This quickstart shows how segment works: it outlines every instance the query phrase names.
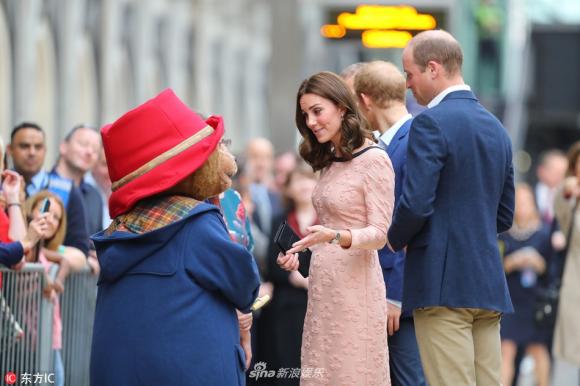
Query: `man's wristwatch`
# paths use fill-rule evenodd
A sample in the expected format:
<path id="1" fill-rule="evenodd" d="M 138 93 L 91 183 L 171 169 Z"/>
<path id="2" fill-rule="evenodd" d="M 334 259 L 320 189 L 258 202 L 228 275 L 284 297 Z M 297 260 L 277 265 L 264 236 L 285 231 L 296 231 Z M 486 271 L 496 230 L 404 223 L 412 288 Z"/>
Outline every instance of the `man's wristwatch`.
<path id="1" fill-rule="evenodd" d="M 331 244 L 340 244 L 340 241 L 341 237 L 340 232 L 337 231 L 335 235 L 329 242 Z"/>

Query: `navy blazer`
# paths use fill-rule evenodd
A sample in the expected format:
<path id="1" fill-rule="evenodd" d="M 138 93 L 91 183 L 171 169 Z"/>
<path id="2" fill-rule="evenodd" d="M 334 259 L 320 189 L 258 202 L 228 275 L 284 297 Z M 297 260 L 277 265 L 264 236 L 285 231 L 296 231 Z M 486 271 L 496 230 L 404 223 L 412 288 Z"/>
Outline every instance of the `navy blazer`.
<path id="1" fill-rule="evenodd" d="M 404 263 L 405 255 L 404 251 L 392 252 L 387 245 L 378 252 L 384 278 L 387 289 L 387 298 L 398 301 L 402 301 Z M 395 174 L 395 208 L 397 204 L 402 191 L 402 187 L 405 176 L 405 166 L 407 155 L 407 147 L 409 130 L 411 126 L 412 119 L 409 119 L 401 126 L 389 144 L 386 149 L 388 155 L 391 160 Z"/>
<path id="2" fill-rule="evenodd" d="M 487 309 L 502 312 L 513 312 L 497 241 L 497 234 L 508 230 L 512 225 L 514 205 L 514 189 L 511 142 L 503 125 L 480 104 L 471 91 L 456 91 L 447 95 L 440 104 L 415 117 L 409 135 L 406 176 L 401 197 L 388 234 L 389 242 L 396 251 L 408 245 L 405 265 L 403 307 L 408 310 L 432 306 Z"/>

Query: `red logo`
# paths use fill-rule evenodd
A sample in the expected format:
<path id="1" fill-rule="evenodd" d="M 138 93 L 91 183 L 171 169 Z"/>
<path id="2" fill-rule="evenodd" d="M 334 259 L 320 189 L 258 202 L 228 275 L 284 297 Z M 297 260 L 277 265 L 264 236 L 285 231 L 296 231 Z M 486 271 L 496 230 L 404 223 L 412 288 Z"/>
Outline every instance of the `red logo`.
<path id="1" fill-rule="evenodd" d="M 10 385 L 15 384 L 17 380 L 17 377 L 15 373 L 13 372 L 7 372 L 4 379 L 7 384 Z"/>

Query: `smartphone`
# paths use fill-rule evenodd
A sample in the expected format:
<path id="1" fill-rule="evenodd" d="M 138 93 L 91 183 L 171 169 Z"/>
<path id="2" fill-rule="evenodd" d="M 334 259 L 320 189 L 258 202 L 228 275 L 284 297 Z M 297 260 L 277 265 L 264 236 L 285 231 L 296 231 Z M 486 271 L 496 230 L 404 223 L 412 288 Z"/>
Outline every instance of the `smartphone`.
<path id="1" fill-rule="evenodd" d="M 45 198 L 42 202 L 40 212 L 41 214 L 46 213 L 49 211 L 50 207 L 50 202 L 49 198 Z"/>

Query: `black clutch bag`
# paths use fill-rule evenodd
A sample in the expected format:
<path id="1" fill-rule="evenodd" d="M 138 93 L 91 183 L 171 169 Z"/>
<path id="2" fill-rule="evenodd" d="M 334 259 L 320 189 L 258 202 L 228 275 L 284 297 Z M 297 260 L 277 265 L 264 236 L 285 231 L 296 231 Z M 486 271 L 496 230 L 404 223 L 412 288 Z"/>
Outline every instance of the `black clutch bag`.
<path id="1" fill-rule="evenodd" d="M 292 244 L 300 240 L 299 236 L 295 233 L 285 220 L 279 227 L 276 232 L 274 239 L 275 243 L 283 254 L 288 250 L 292 248 Z M 309 272 L 311 256 L 312 252 L 308 249 L 298 252 L 299 262 L 299 266 L 298 270 L 301 274 L 305 278 L 309 276 Z"/>

